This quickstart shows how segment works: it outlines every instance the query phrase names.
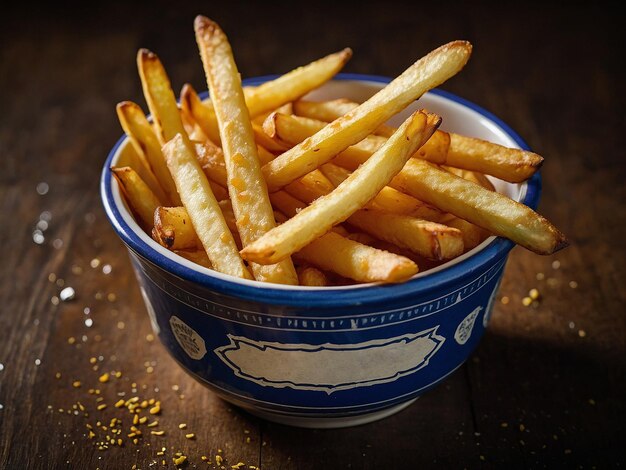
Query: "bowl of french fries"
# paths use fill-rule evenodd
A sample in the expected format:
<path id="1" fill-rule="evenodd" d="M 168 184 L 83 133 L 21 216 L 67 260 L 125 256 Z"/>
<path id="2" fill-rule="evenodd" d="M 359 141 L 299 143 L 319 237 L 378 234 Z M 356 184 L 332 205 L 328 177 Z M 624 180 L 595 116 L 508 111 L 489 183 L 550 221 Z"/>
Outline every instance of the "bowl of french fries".
<path id="1" fill-rule="evenodd" d="M 158 55 L 141 48 L 136 61 L 149 113 L 133 102 L 118 103 L 117 114 L 125 134 L 110 152 L 102 172 L 101 195 L 107 215 L 127 249 L 154 329 L 167 350 L 188 373 L 226 400 L 264 418 L 291 425 L 311 427 L 341 427 L 371 422 L 399 411 L 446 378 L 467 359 L 485 331 L 509 252 L 516 244 L 538 254 L 550 254 L 568 244 L 563 234 L 535 211 L 539 200 L 542 157 L 532 152 L 512 129 L 482 108 L 436 88 L 459 72 L 472 54 L 471 44 L 455 40 L 428 53 L 395 78 L 340 73 L 353 51 L 344 49 L 280 75 L 241 80 L 227 36 L 217 23 L 199 15 L 193 25 L 209 92 L 198 93 L 187 83 L 177 97 Z"/>

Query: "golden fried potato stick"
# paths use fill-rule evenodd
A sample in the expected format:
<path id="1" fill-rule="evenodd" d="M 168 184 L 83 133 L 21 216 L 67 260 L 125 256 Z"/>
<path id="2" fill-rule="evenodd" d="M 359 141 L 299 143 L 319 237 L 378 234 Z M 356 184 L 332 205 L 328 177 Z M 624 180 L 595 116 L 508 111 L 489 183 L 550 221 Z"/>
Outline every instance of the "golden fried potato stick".
<path id="1" fill-rule="evenodd" d="M 360 141 L 386 121 L 430 89 L 436 87 L 461 70 L 469 58 L 472 48 L 469 42 L 461 41 L 454 41 L 438 48 L 419 60 L 375 95 L 350 113 L 339 118 L 315 134 L 281 155 L 263 167 L 263 171 L 269 190 L 274 191 L 327 162 L 338 153 L 353 144 Z"/>
<path id="2" fill-rule="evenodd" d="M 242 256 L 249 261 L 269 264 L 281 259 L 298 250 L 326 232 L 333 226 L 343 221 L 373 198 L 402 168 L 411 155 L 430 137 L 442 120 L 437 116 L 418 111 L 411 115 L 386 143 L 365 163 L 331 193 L 319 199 L 286 222 L 270 231 L 242 250 Z"/>
<path id="3" fill-rule="evenodd" d="M 187 211 L 184 207 L 161 207 L 157 208 L 154 212 L 153 238 L 161 245 L 171 250 L 194 250 L 203 249 L 202 243 L 199 239 L 195 231 Z"/>
<path id="4" fill-rule="evenodd" d="M 228 188 L 239 234 L 244 247 L 249 245 L 276 226 L 274 215 L 266 187 L 264 183 L 249 115 L 241 86 L 241 81 L 228 39 L 217 23 L 198 15 L 194 24 L 198 46 L 200 50 L 209 89 L 218 121 L 228 180 Z M 290 258 L 285 257 L 271 265 L 250 264 L 255 278 L 258 281 L 298 285 L 297 274 Z"/>
<path id="5" fill-rule="evenodd" d="M 190 261 L 206 268 L 213 269 L 209 259 L 206 253 L 203 249 L 198 250 L 174 250 L 174 253 Z"/>
<path id="6" fill-rule="evenodd" d="M 137 64 L 144 94 L 154 121 L 157 136 L 162 146 L 173 139 L 179 133 L 185 142 L 189 140 L 188 135 L 184 127 L 176 99 L 166 72 L 161 62 L 156 54 L 146 49 L 139 49 L 137 56 Z"/>
<path id="7" fill-rule="evenodd" d="M 122 127 L 129 138 L 133 147 L 140 156 L 149 170 L 148 175 L 136 168 L 141 177 L 163 203 L 170 203 L 180 202 L 175 186 L 162 154 L 161 148 L 153 129 L 139 105 L 129 101 L 123 101 L 116 106 L 117 114 Z"/>
<path id="8" fill-rule="evenodd" d="M 499 193 L 488 190 L 476 184 L 451 174 L 427 162 L 417 159 L 410 159 L 400 173 L 392 180 L 392 185 L 403 191 L 456 216 L 481 227 L 496 235 L 507 238 L 524 247 L 539 254 L 548 255 L 563 248 L 569 244 L 564 235 L 547 220 L 528 207 Z"/>
<path id="9" fill-rule="evenodd" d="M 300 116 L 326 122 L 331 122 L 340 117 L 354 110 L 360 104 L 343 98 L 320 102 L 301 100 L 293 102 L 293 113 Z M 382 124 L 372 132 L 373 134 L 389 138 L 395 132 L 395 128 L 385 124 Z"/>
<path id="10" fill-rule="evenodd" d="M 143 228 L 148 230 L 152 227 L 154 214 L 157 207 L 161 205 L 160 201 L 135 170 L 129 167 L 112 167 L 111 170 L 115 178 L 118 182 L 127 201 L 133 212 L 137 215 L 139 224 Z"/>
<path id="11" fill-rule="evenodd" d="M 415 198 L 386 185 L 365 207 L 367 208 L 402 215 L 438 222 L 443 215 L 441 211 Z M 335 187 L 341 184 L 344 180 L 348 178 L 351 172 L 344 168 L 336 165 L 331 162 L 323 165 L 320 170 Z"/>
<path id="12" fill-rule="evenodd" d="M 304 286 L 321 287 L 329 285 L 329 281 L 325 274 L 318 269 L 311 266 L 306 266 L 297 269 L 299 284 Z"/>
<path id="13" fill-rule="evenodd" d="M 314 240 L 294 254 L 295 258 L 306 262 L 327 271 L 331 271 L 359 282 L 386 282 L 390 283 L 405 281 L 418 272 L 418 266 L 408 258 L 367 246 L 342 236 L 335 232 L 331 231 Z"/>
<path id="14" fill-rule="evenodd" d="M 413 217 L 375 210 L 368 210 L 372 202 L 355 212 L 345 222 L 377 238 L 394 244 L 399 247 L 408 249 L 417 254 L 426 258 L 438 260 L 451 259 L 463 253 L 464 246 L 462 234 L 455 228 Z M 320 170 L 316 170 L 284 187 L 284 191 L 300 200 L 309 203 L 329 193 L 333 188 L 328 190 L 316 175 Z M 283 192 L 279 191 L 275 194 Z"/>
<path id="15" fill-rule="evenodd" d="M 491 235 L 488 231 L 478 226 L 451 214 L 445 214 L 439 222 L 448 226 L 456 228 L 461 231 L 463 239 L 464 251 L 467 252 L 480 244 Z"/>
<path id="16" fill-rule="evenodd" d="M 372 248 L 351 236 L 342 226 L 334 226 L 332 231 L 311 242 L 306 248 L 292 256 L 297 259 L 319 267 L 323 269 L 357 281 L 366 282 L 398 282 L 402 279 L 406 279 L 418 272 L 418 264 L 404 256 L 398 255 L 391 256 L 385 251 Z M 278 213 L 293 217 L 307 205 L 282 189 L 269 195 Z M 334 237 L 328 237 L 332 233 Z M 338 239 L 339 243 L 335 243 Z"/>
<path id="17" fill-rule="evenodd" d="M 543 162 L 543 158 L 535 153 L 519 149 L 506 147 L 483 140 L 438 130 L 430 141 L 422 147 L 421 151 L 426 153 L 421 157 L 434 163 L 444 163 L 454 167 L 481 172 L 494 176 L 509 182 L 516 183 L 524 181 L 531 177 L 541 166 Z M 360 104 L 346 100 L 335 100 L 323 102 L 299 101 L 294 103 L 294 110 L 297 115 L 323 121 L 330 122 L 357 108 Z M 394 129 L 388 126 L 386 130 L 377 134 L 382 135 Z M 435 139 L 440 139 L 439 145 L 435 148 Z"/>
<path id="18" fill-rule="evenodd" d="M 247 279 L 253 279 L 239 254 L 237 246 L 216 199 L 202 170 L 195 154 L 179 133 L 163 147 L 163 152 L 181 198 L 191 220 L 198 237 L 201 241 L 214 269 L 220 272 Z"/>
<path id="19" fill-rule="evenodd" d="M 245 103 L 250 117 L 254 118 L 264 113 L 274 110 L 303 96 L 329 80 L 342 69 L 352 55 L 351 49 L 347 48 L 295 69 L 273 80 L 268 81 L 256 87 L 248 87 L 244 89 Z M 216 115 L 210 100 L 203 103 L 192 88 L 189 86 L 184 88 L 181 97 L 183 107 L 191 113 L 207 135 L 214 143 L 219 144 L 220 140 Z"/>

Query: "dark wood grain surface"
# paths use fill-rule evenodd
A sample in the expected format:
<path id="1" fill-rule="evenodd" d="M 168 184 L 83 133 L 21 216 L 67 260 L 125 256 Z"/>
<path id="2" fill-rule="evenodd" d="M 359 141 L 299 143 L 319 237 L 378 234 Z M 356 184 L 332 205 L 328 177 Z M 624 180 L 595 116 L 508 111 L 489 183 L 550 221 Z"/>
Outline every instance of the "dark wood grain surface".
<path id="1" fill-rule="evenodd" d="M 626 376 L 625 202 L 626 194 L 623 20 L 607 6 L 465 4 L 377 3 L 346 6 L 336 3 L 271 3 L 161 2 L 132 6 L 121 3 L 66 7 L 16 3 L 2 14 L 0 35 L 0 186 L 2 266 L 0 273 L 0 468 L 164 468 L 173 468 L 172 457 L 177 450 L 186 454 L 191 468 L 213 468 L 200 458 L 224 455 L 226 468 L 241 462 L 264 469 L 377 468 L 620 468 L 624 466 Z M 107 222 L 98 196 L 98 180 L 104 159 L 121 132 L 113 106 L 125 98 L 144 104 L 135 65 L 136 49 L 146 46 L 160 55 L 177 89 L 187 80 L 198 89 L 206 88 L 193 34 L 192 19 L 200 12 L 218 21 L 229 34 L 243 77 L 282 72 L 349 45 L 355 52 L 345 71 L 393 76 L 434 47 L 453 39 L 469 39 L 475 50 L 467 69 L 442 87 L 487 108 L 513 127 L 545 160 L 541 211 L 570 237 L 573 245 L 554 256 L 541 257 L 517 248 L 512 252 L 488 333 L 467 364 L 405 411 L 374 424 L 339 430 L 303 430 L 267 423 L 224 403 L 182 372 L 151 334 L 149 323 L 124 247 Z M 155 417 L 164 436 L 145 434 L 137 446 L 123 433 L 124 446 L 99 450 L 85 424 L 108 426 L 115 416 L 129 426 L 131 417 L 113 406 L 122 394 L 161 401 L 162 412 Z M 524 307 L 521 300 L 534 287 L 542 293 L 538 308 Z M 56 301 L 65 286 L 76 290 L 73 302 Z M 100 374 L 118 370 L 122 375 L 100 384 Z M 44 240 L 40 245 L 32 237 L 39 224 Z"/>

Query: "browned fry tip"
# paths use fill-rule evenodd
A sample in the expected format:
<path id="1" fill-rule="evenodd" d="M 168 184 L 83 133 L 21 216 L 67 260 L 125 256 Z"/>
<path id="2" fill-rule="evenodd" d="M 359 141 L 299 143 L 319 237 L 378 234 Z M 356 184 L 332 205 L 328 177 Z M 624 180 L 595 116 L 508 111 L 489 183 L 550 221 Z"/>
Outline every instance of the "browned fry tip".
<path id="1" fill-rule="evenodd" d="M 277 134 L 276 123 L 277 116 L 278 112 L 272 112 L 264 121 L 262 127 L 265 134 L 272 138 L 275 138 Z"/>
<path id="2" fill-rule="evenodd" d="M 198 15 L 194 21 L 194 29 L 197 34 L 202 34 L 202 35 L 206 34 L 211 35 L 216 31 L 220 29 L 217 23 L 202 15 Z"/>

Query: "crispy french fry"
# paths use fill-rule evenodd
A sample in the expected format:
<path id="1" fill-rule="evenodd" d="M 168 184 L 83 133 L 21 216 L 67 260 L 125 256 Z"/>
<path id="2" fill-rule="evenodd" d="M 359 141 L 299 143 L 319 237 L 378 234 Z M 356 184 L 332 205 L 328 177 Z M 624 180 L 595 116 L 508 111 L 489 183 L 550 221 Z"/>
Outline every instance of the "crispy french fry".
<path id="1" fill-rule="evenodd" d="M 157 55 L 146 49 L 139 49 L 137 56 L 137 63 L 145 98 L 147 102 L 155 124 L 157 136 L 162 146 L 178 134 L 188 141 L 188 135 L 184 128 L 177 102 L 168 77 L 164 68 Z"/>
<path id="2" fill-rule="evenodd" d="M 325 270 L 334 272 L 348 278 L 361 282 L 400 282 L 406 280 L 418 272 L 417 264 L 407 258 L 370 247 L 344 237 L 332 231 L 323 235 L 295 253 L 294 257 Z"/>
<path id="3" fill-rule="evenodd" d="M 340 117 L 352 111 L 360 104 L 343 98 L 333 100 L 321 102 L 316 102 L 303 100 L 299 100 L 293 103 L 293 111 L 296 115 L 327 122 L 331 122 Z M 385 137 L 390 137 L 396 129 L 385 124 L 382 124 L 372 132 L 373 134 Z"/>
<path id="4" fill-rule="evenodd" d="M 532 176 L 541 166 L 543 162 L 543 158 L 535 153 L 519 149 L 509 148 L 493 143 L 478 139 L 450 133 L 450 147 L 445 164 L 455 167 L 475 171 L 493 176 L 512 183 L 523 182 Z"/>
<path id="5" fill-rule="evenodd" d="M 287 115 L 293 115 L 293 103 L 289 102 L 273 110 L 258 115 L 252 119 L 253 124 L 254 123 L 262 126 L 264 121 L 270 114 L 274 112 Z M 244 95 L 245 93 L 245 87 L 244 89 Z"/>
<path id="6" fill-rule="evenodd" d="M 207 268 L 212 269 L 212 266 L 208 257 L 204 250 L 175 250 L 174 252 L 178 255 L 190 261 L 199 265 Z"/>
<path id="7" fill-rule="evenodd" d="M 160 206 L 154 212 L 154 220 L 153 237 L 158 243 L 167 248 L 173 250 L 195 250 L 202 249 L 202 244 L 195 231 L 187 211 L 184 207 L 164 207 Z"/>
<path id="8" fill-rule="evenodd" d="M 161 147 L 154 132 L 152 127 L 140 107 L 134 103 L 127 100 L 116 105 L 116 111 L 122 127 L 130 139 L 131 143 L 149 171 L 143 172 L 137 169 L 138 173 L 163 203 L 170 203 L 180 202 L 176 190 L 175 185 L 170 174 L 161 151 Z"/>
<path id="9" fill-rule="evenodd" d="M 499 193 L 490 191 L 478 185 L 444 171 L 429 163 L 418 159 L 410 159 L 400 173 L 392 180 L 392 185 L 411 195 L 483 228 L 494 234 L 507 238 L 524 247 L 539 254 L 551 254 L 568 245 L 565 236 L 548 221 L 530 208 Z"/>
<path id="10" fill-rule="evenodd" d="M 185 84 L 181 91 L 181 107 L 189 113 L 208 138 L 215 144 L 219 144 L 221 140 L 219 133 L 219 127 L 217 121 L 217 117 L 212 106 L 206 106 L 202 101 L 193 87 L 189 84 Z"/>
<path id="11" fill-rule="evenodd" d="M 456 229 L 441 224 L 402 215 L 375 210 L 362 209 L 355 212 L 345 222 L 379 239 L 392 243 L 397 246 L 408 249 L 417 254 L 426 258 L 438 260 L 449 259 L 462 254 L 464 246 L 462 234 Z M 310 203 L 317 199 L 326 195 L 329 191 L 316 175 L 317 170 L 286 186 L 285 191 L 299 200 Z M 285 197 L 276 202 L 286 204 Z M 288 214 L 293 213 L 287 210 Z"/>
<path id="12" fill-rule="evenodd" d="M 543 158 L 535 153 L 513 148 L 509 148 L 483 140 L 452 133 L 448 133 L 438 130 L 427 144 L 419 150 L 425 153 L 421 157 L 434 163 L 444 163 L 451 166 L 488 174 L 512 183 L 516 183 L 524 181 L 531 177 L 541 166 L 543 162 Z M 350 112 L 357 107 L 358 103 L 341 99 L 317 103 L 318 102 L 299 101 L 294 103 L 294 110 L 297 115 L 323 121 L 330 122 Z M 384 135 L 394 129 L 388 126 L 379 135 Z"/>
<path id="13" fill-rule="evenodd" d="M 438 209 L 386 185 L 365 207 L 377 210 L 424 219 L 436 222 L 443 214 Z M 350 171 L 331 163 L 327 163 L 320 168 L 321 172 L 328 178 L 334 186 L 337 186 L 350 176 Z"/>
<path id="14" fill-rule="evenodd" d="M 328 279 L 324 273 L 318 269 L 311 266 L 308 266 L 297 269 L 299 284 L 304 286 L 319 287 L 330 285 Z"/>
<path id="15" fill-rule="evenodd" d="M 326 232 L 334 225 L 343 221 L 374 197 L 402 168 L 411 155 L 430 137 L 441 121 L 440 117 L 419 111 L 411 115 L 389 140 L 365 163 L 331 193 L 319 199 L 288 221 L 272 230 L 242 250 L 242 256 L 250 261 L 270 264 L 284 258 Z"/>
<path id="16" fill-rule="evenodd" d="M 341 51 L 329 55 L 307 65 L 299 67 L 284 75 L 255 87 L 248 88 L 244 90 L 246 106 L 250 117 L 255 117 L 278 108 L 299 98 L 326 82 L 338 72 L 352 56 L 352 51 L 347 48 Z M 215 143 L 220 143 L 217 120 L 212 103 L 208 99 L 204 105 L 190 85 L 187 89 L 183 89 L 182 100 L 208 136 Z M 203 110 L 200 106 L 207 108 Z"/>
<path id="17" fill-rule="evenodd" d="M 228 179 L 228 188 L 239 234 L 245 248 L 276 226 L 273 212 L 266 186 L 264 185 L 251 123 L 238 72 L 227 37 L 218 25 L 207 18 L 198 15 L 195 21 L 196 40 L 199 46 L 207 80 L 219 126 Z M 255 278 L 260 281 L 287 284 L 298 284 L 297 275 L 290 258 L 285 257 L 271 266 L 252 263 L 251 267 Z"/>
<path id="18" fill-rule="evenodd" d="M 264 132 L 263 126 L 252 122 L 252 128 L 255 140 L 258 145 L 262 146 L 269 151 L 276 154 L 279 154 L 287 150 L 290 146 L 284 143 L 277 139 L 272 138 L 268 134 Z"/>
<path id="19" fill-rule="evenodd" d="M 463 41 L 454 41 L 438 48 L 419 60 L 374 96 L 347 115 L 343 116 L 264 166 L 263 171 L 270 191 L 276 190 L 324 163 L 341 151 L 364 138 L 382 124 L 428 90 L 439 85 L 462 69 L 471 54 L 471 44 Z"/>
<path id="20" fill-rule="evenodd" d="M 229 229 L 216 199 L 202 170 L 195 154 L 184 141 L 183 137 L 179 134 L 163 147 L 165 158 L 174 179 L 181 198 L 191 220 L 198 237 L 201 241 L 214 269 L 220 272 L 247 279 L 253 279 L 240 256 L 234 239 Z"/>
<path id="21" fill-rule="evenodd" d="M 452 174 L 465 179 L 474 183 L 478 184 L 484 188 L 491 191 L 495 191 L 495 187 L 487 177 L 481 173 L 475 172 L 476 171 L 465 170 L 444 165 L 439 166 Z"/>
<path id="22" fill-rule="evenodd" d="M 216 199 L 217 200 L 221 201 L 229 198 L 228 190 L 224 187 L 210 179 L 208 179 L 208 182 L 211 189 Z"/>
<path id="23" fill-rule="evenodd" d="M 456 228 L 461 231 L 464 245 L 464 251 L 468 251 L 477 246 L 490 236 L 490 233 L 486 230 L 478 226 L 451 214 L 446 214 L 440 222 L 448 226 Z"/>
<path id="24" fill-rule="evenodd" d="M 462 234 L 460 230 L 437 223 L 411 217 L 379 211 L 370 211 L 363 209 L 354 213 L 347 222 L 382 240 L 387 241 L 402 248 L 406 248 L 426 258 L 438 260 L 451 259 L 463 253 L 464 245 Z"/>
<path id="25" fill-rule="evenodd" d="M 153 216 L 157 207 L 161 205 L 159 200 L 147 185 L 141 178 L 136 171 L 129 167 L 112 167 L 111 170 L 115 178 L 119 183 L 126 198 L 133 212 L 138 216 L 140 225 L 145 229 L 152 227 Z"/>

